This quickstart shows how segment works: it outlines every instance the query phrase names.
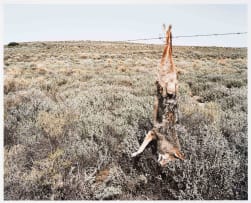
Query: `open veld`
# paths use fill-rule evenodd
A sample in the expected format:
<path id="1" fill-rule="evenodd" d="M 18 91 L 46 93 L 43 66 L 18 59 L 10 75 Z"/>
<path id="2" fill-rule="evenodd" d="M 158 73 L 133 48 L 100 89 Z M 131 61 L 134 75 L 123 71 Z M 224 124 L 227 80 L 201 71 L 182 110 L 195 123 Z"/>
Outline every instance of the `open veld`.
<path id="1" fill-rule="evenodd" d="M 247 92 L 247 48 L 185 47 L 173 47 L 174 63 L 182 72 L 179 77 L 179 92 L 178 96 L 180 123 L 177 128 L 182 151 L 186 157 L 185 161 L 176 160 L 163 169 L 156 162 L 156 147 L 154 142 L 137 158 L 131 158 L 131 153 L 136 151 L 144 138 L 145 134 L 152 126 L 152 117 L 157 69 L 164 46 L 142 44 L 111 42 L 76 41 L 72 42 L 34 42 L 4 47 L 4 200 L 23 200 L 27 199 L 38 200 L 62 199 L 73 200 L 111 199 L 130 200 L 172 200 L 248 199 L 248 178 Z"/>

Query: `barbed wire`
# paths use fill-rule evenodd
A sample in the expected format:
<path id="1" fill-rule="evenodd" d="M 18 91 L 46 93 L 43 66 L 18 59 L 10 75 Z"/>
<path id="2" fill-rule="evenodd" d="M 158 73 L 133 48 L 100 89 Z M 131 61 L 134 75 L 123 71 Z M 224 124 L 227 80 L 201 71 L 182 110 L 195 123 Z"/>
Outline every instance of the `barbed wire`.
<path id="1" fill-rule="evenodd" d="M 247 32 L 233 32 L 231 33 L 220 33 L 206 34 L 202 34 L 190 35 L 186 35 L 174 36 L 171 38 L 185 38 L 200 37 L 215 36 L 231 35 L 236 35 L 247 34 Z M 158 36 L 160 37 L 146 38 L 137 39 L 121 40 L 126 42 L 135 41 L 141 41 L 154 40 L 159 39 L 157 40 L 165 39 L 165 37 L 164 37 Z"/>

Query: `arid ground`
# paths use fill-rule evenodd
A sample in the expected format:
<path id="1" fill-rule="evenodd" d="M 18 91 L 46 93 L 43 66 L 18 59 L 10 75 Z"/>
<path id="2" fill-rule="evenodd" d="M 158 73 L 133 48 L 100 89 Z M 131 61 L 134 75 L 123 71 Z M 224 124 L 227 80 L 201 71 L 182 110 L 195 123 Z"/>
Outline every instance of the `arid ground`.
<path id="1" fill-rule="evenodd" d="M 4 200 L 46 200 L 50 199 L 79 200 L 111 199 L 122 200 L 182 200 L 247 199 L 248 191 L 247 154 L 248 150 L 247 119 L 247 48 L 185 47 L 173 47 L 175 65 L 182 71 L 179 77 L 179 92 L 178 96 L 180 122 L 177 128 L 182 150 L 186 157 L 185 161 L 176 160 L 163 169 L 156 163 L 156 143 L 152 143 L 138 158 L 131 158 L 131 153 L 137 150 L 147 132 L 152 126 L 152 115 L 155 91 L 156 69 L 162 54 L 163 46 L 130 43 L 108 42 L 76 41 L 72 42 L 42 42 L 22 43 L 12 46 L 4 46 Z"/>

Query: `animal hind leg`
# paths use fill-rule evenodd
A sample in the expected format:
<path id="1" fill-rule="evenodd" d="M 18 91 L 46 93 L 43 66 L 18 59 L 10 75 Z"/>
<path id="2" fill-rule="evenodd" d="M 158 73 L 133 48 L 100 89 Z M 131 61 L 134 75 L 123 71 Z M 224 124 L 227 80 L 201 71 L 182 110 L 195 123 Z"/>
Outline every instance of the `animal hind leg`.
<path id="1" fill-rule="evenodd" d="M 153 132 L 152 130 L 148 132 L 143 142 L 139 148 L 137 152 L 134 153 L 130 156 L 134 157 L 143 152 L 146 147 L 152 140 L 156 138 L 156 136 L 154 132 L 154 130 Z"/>

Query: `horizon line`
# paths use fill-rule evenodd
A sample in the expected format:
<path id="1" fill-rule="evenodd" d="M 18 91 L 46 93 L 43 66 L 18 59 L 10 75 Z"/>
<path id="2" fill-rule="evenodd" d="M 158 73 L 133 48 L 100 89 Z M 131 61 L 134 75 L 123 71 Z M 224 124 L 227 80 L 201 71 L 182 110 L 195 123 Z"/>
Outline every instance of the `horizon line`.
<path id="1" fill-rule="evenodd" d="M 11 41 L 5 44 L 2 45 L 6 46 L 10 45 L 9 44 L 14 42 L 15 43 L 43 43 L 50 42 L 48 43 L 59 42 L 93 42 L 108 43 L 106 42 L 113 43 L 130 44 L 134 44 L 151 45 L 163 45 L 166 43 L 152 43 L 134 42 L 130 42 L 122 40 L 114 40 L 116 41 L 108 40 L 92 40 L 87 39 L 83 40 L 47 40 L 41 41 L 43 40 L 27 41 Z M 208 45 L 203 46 L 201 45 L 177 45 L 173 44 L 174 47 L 208 47 L 225 48 L 248 48 L 248 45 L 244 46 L 226 46 Z"/>

